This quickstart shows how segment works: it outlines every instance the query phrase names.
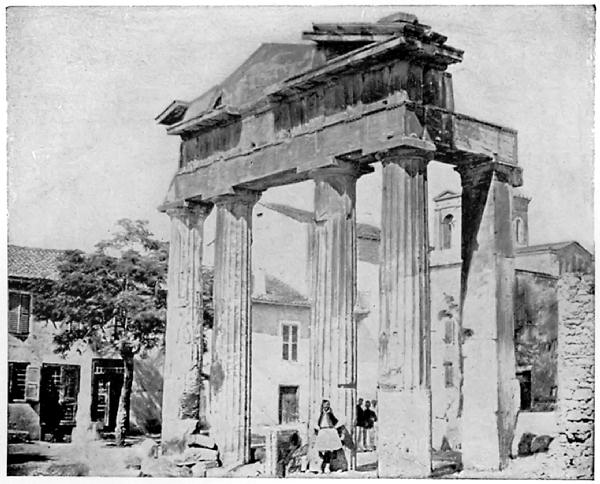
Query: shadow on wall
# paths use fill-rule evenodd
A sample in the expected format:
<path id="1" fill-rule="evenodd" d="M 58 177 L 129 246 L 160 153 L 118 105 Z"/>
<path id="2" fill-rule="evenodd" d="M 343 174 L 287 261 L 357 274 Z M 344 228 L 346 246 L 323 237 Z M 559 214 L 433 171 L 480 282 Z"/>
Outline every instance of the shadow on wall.
<path id="1" fill-rule="evenodd" d="M 134 373 L 134 380 L 131 401 L 131 409 L 130 413 L 131 425 L 131 430 L 146 434 L 153 433 L 160 433 L 161 429 L 161 417 L 163 382 L 162 370 L 164 361 L 164 353 L 160 351 L 146 357 L 135 360 Z"/>

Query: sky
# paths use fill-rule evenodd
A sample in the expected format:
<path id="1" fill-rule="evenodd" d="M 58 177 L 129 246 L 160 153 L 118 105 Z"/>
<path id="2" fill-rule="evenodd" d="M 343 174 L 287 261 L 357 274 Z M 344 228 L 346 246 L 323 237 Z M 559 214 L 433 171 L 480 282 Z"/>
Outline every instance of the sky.
<path id="1" fill-rule="evenodd" d="M 530 198 L 530 244 L 576 239 L 589 249 L 593 248 L 593 192 L 594 12 L 591 6 L 480 7 L 318 7 L 11 7 L 7 12 L 8 243 L 46 248 L 91 250 L 96 242 L 109 236 L 119 218 L 146 219 L 159 239 L 168 239 L 169 217 L 157 211 L 177 166 L 179 138 L 170 136 L 153 120 L 173 99 L 192 100 L 225 78 L 264 42 L 301 42 L 301 31 L 310 29 L 312 22 L 373 21 L 400 10 L 416 14 L 420 22 L 449 37 L 447 44 L 465 50 L 463 63 L 452 66 L 456 111 L 519 130 L 519 162 L 524 170 L 524 190 Z M 380 169 L 358 181 L 357 217 L 360 222 L 380 223 Z M 262 200 L 290 204 L 309 210 L 312 206 L 312 183 L 308 182 L 266 191 Z M 448 167 L 433 163 L 429 175 L 430 198 L 447 188 L 460 189 L 459 177 Z"/>

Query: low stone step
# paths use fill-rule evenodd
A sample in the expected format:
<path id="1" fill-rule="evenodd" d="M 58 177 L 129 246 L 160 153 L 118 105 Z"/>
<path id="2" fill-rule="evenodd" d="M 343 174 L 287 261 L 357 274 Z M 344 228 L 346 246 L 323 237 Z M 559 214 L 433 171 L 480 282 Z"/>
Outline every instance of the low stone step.
<path id="1" fill-rule="evenodd" d="M 189 447 L 200 447 L 210 449 L 216 449 L 216 443 L 213 438 L 206 435 L 198 434 L 189 434 L 186 438 L 186 442 Z"/>

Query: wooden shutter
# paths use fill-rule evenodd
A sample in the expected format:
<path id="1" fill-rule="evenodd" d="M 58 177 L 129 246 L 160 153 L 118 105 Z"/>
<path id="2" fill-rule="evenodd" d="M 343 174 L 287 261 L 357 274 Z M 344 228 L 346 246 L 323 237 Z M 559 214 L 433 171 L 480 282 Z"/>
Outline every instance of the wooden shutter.
<path id="1" fill-rule="evenodd" d="M 61 392 L 63 400 L 76 400 L 78 395 L 79 387 L 79 365 L 61 365 Z"/>
<path id="2" fill-rule="evenodd" d="M 291 328 L 291 360 L 293 361 L 297 361 L 298 359 L 297 355 L 298 339 L 298 326 L 296 325 L 292 325 Z"/>
<path id="3" fill-rule="evenodd" d="M 282 359 L 284 360 L 288 360 L 289 358 L 289 327 L 286 323 L 282 327 L 282 337 L 283 341 L 282 352 Z"/>
<path id="4" fill-rule="evenodd" d="M 75 425 L 76 423 L 75 419 L 77 410 L 77 399 L 79 388 L 79 383 L 80 367 L 77 365 L 61 365 L 60 390 L 62 405 L 62 409 L 63 413 L 61 421 L 61 425 Z"/>
<path id="5" fill-rule="evenodd" d="M 19 317 L 20 297 L 20 293 L 9 292 L 9 303 L 8 326 L 8 331 L 11 333 L 18 333 Z"/>
<path id="6" fill-rule="evenodd" d="M 29 334 L 30 309 L 31 297 L 29 294 L 21 294 L 20 303 L 19 327 L 18 332 L 21 334 Z"/>
<path id="7" fill-rule="evenodd" d="M 40 367 L 36 366 L 29 365 L 26 370 L 25 391 L 25 399 L 30 401 L 38 402 L 40 393 Z"/>

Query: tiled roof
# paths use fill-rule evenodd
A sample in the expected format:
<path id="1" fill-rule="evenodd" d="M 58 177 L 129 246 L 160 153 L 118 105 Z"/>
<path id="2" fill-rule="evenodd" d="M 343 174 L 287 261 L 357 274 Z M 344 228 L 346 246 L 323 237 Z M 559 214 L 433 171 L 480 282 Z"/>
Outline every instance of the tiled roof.
<path id="1" fill-rule="evenodd" d="M 56 279 L 58 276 L 58 260 L 60 256 L 65 251 L 60 250 L 37 248 L 8 245 L 8 277 L 47 279 Z"/>
<path id="2" fill-rule="evenodd" d="M 259 204 L 263 206 L 302 223 L 311 223 L 314 219 L 314 215 L 312 212 L 296 208 L 288 205 L 264 202 L 259 202 Z M 364 223 L 357 223 L 357 237 L 364 239 L 380 240 L 380 230 L 378 227 Z"/>
<path id="3" fill-rule="evenodd" d="M 570 246 L 574 244 L 576 246 L 581 250 L 591 255 L 591 253 L 577 242 L 575 241 L 563 241 L 565 242 L 548 243 L 544 244 L 532 245 L 524 247 L 520 247 L 515 251 L 519 254 L 524 253 L 551 252 L 558 251 Z"/>
<path id="4" fill-rule="evenodd" d="M 253 294 L 252 300 L 275 303 L 298 305 L 307 305 L 309 301 L 305 296 L 295 289 L 276 277 L 269 274 L 265 274 L 265 294 Z M 202 270 L 204 278 L 214 278 L 214 268 L 209 266 L 203 266 Z M 253 274 L 254 278 L 259 274 Z M 211 283 L 209 286 L 213 287 Z"/>
<path id="5" fill-rule="evenodd" d="M 253 296 L 253 300 L 269 302 L 306 305 L 308 304 L 308 299 L 302 294 L 281 280 L 269 274 L 265 274 L 265 282 L 266 294 L 257 294 Z"/>

